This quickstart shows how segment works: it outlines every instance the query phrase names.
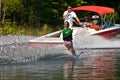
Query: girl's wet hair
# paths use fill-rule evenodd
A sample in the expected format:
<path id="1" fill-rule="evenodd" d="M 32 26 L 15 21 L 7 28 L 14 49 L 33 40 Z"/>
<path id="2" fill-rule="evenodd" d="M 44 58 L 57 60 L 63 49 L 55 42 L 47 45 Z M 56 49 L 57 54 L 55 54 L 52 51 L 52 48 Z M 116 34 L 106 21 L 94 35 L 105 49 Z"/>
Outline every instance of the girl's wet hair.
<path id="1" fill-rule="evenodd" d="M 67 21 L 63 23 L 67 23 L 67 27 L 69 27 L 69 22 L 68 23 Z"/>

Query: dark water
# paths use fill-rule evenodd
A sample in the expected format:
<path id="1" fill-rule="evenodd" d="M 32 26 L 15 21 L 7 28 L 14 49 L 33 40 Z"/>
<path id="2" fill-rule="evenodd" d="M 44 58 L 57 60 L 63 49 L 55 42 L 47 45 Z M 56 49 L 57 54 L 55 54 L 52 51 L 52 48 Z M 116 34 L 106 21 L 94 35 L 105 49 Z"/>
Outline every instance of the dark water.
<path id="1" fill-rule="evenodd" d="M 84 53 L 78 58 L 72 57 L 67 57 L 66 55 L 59 57 L 55 57 L 47 59 L 44 59 L 36 61 L 24 63 L 5 64 L 0 66 L 0 80 L 120 80 L 120 50 L 116 49 L 112 50 L 113 49 L 109 50 L 88 50 Z"/>
<path id="2" fill-rule="evenodd" d="M 19 36 L 22 40 L 15 43 L 11 43 L 6 45 L 1 44 L 0 49 L 0 80 L 120 80 L 120 49 L 111 49 L 113 48 L 107 49 L 103 49 L 105 48 L 100 49 L 101 47 L 101 45 L 99 46 L 95 43 L 92 44 L 95 45 L 96 45 L 97 49 L 87 49 L 85 50 L 76 48 L 76 51 L 78 55 L 82 51 L 84 51 L 84 53 L 79 56 L 77 57 L 72 56 L 68 56 L 65 54 L 65 50 L 64 47 L 60 46 L 54 47 L 40 47 L 34 48 L 30 47 L 28 43 L 24 42 L 34 37 L 27 37 Z M 110 44 L 113 44 L 113 47 L 118 46 L 120 42 L 119 40 L 110 42 Z M 9 36 L 15 38 L 18 40 L 18 36 Z M 104 45 L 104 47 L 109 47 L 108 45 Z M 7 37 L 9 41 L 7 42 L 10 42 L 8 36 Z M 84 46 L 86 46 L 85 43 Z M 99 50 L 98 47 L 99 47 L 100 47 Z M 2 38 L 3 39 L 6 37 Z"/>

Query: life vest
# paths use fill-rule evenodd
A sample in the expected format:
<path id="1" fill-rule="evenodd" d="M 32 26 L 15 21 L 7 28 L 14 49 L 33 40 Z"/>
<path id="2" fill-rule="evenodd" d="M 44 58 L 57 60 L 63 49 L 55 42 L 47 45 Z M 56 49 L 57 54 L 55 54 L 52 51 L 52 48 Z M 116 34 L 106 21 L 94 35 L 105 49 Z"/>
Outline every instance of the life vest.
<path id="1" fill-rule="evenodd" d="M 91 28 L 92 28 L 98 31 L 99 30 L 101 30 L 101 27 L 100 26 L 95 24 L 91 24 L 90 27 Z"/>

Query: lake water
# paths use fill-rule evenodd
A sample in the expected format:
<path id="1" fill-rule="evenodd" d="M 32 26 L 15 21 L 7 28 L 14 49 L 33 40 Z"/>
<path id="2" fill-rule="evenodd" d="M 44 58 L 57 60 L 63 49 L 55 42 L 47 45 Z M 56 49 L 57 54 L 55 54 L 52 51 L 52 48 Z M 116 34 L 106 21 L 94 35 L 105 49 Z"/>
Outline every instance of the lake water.
<path id="1" fill-rule="evenodd" d="M 97 39 L 93 44 L 92 40 L 93 41 L 92 39 L 91 42 L 84 41 L 81 40 L 81 45 L 74 46 L 78 56 L 81 51 L 84 51 L 84 53 L 77 57 L 71 56 L 67 56 L 65 53 L 65 49 L 63 46 L 51 47 L 38 47 L 36 48 L 30 47 L 28 43 L 26 42 L 30 39 L 34 38 L 36 37 L 28 36 L 4 36 L 0 38 L 0 41 L 3 41 L 3 43 L 1 43 L 0 50 L 0 80 L 120 80 L 120 47 L 119 49 L 120 44 L 120 40 L 118 39 L 111 41 L 106 41 L 102 42 L 101 39 Z M 85 47 L 89 47 L 85 50 L 83 48 Z M 101 41 L 101 45 L 100 43 L 97 43 L 97 41 L 99 42 Z M 82 43 L 85 42 L 85 44 Z"/>

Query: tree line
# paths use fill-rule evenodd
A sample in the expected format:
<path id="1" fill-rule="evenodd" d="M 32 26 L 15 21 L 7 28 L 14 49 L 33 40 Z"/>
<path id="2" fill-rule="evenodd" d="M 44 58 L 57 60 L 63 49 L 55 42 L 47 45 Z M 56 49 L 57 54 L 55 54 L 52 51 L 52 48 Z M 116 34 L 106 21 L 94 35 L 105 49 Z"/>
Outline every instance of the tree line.
<path id="1" fill-rule="evenodd" d="M 81 6 L 86 5 L 92 5 L 107 6 L 115 9 L 116 13 L 115 12 L 116 16 L 115 16 L 116 18 L 116 22 L 119 23 L 120 21 L 119 16 L 120 18 L 120 1 L 118 0 L 114 1 L 116 0 L 109 0 L 111 1 L 103 0 L 0 0 L 0 21 L 2 25 L 0 26 L 4 26 L 6 23 L 10 22 L 8 23 L 14 24 L 18 26 L 25 26 L 38 27 L 42 27 L 44 24 L 51 25 L 52 28 L 54 29 L 59 26 L 63 24 L 63 22 L 62 15 L 67 6 L 70 5 L 73 7 Z M 80 16 L 84 13 L 80 14 L 78 15 Z"/>

